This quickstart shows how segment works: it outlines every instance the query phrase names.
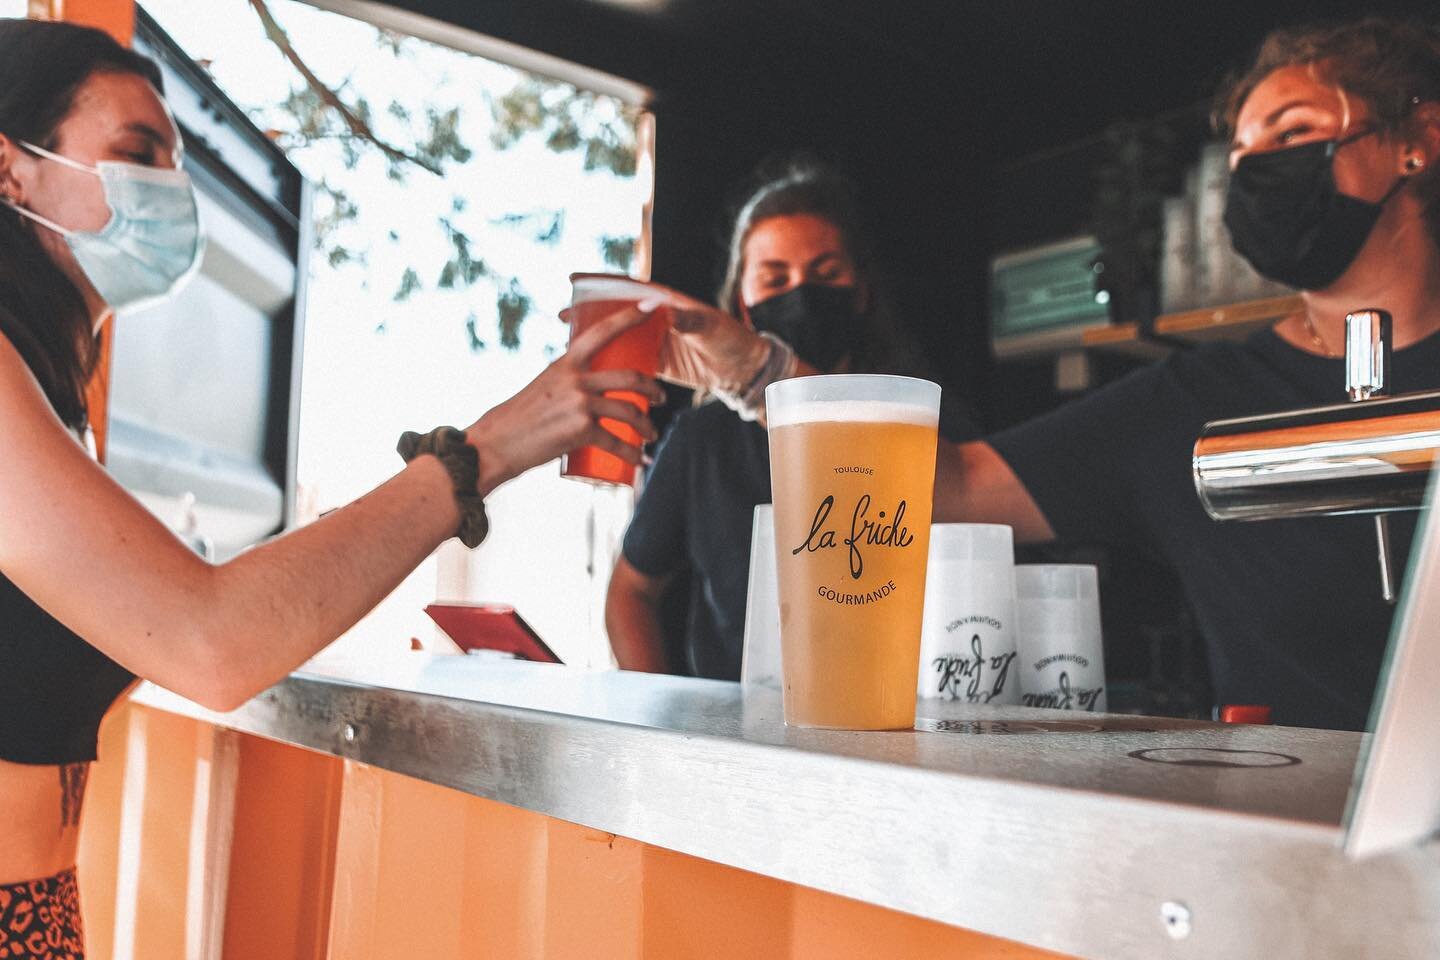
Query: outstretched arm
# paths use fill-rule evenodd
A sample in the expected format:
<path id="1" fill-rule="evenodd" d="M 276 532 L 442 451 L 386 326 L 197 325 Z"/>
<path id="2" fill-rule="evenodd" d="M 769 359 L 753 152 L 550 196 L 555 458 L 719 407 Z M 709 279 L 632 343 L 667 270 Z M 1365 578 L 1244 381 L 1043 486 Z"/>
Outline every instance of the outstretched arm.
<path id="1" fill-rule="evenodd" d="M 38 385 L 11 344 L 0 337 L 0 439 L 7 454 L 0 462 L 0 572 L 71 630 L 135 673 L 215 709 L 231 709 L 278 680 L 358 621 L 458 527 L 459 517 L 448 473 L 436 458 L 422 455 L 362 499 L 216 567 L 203 562 L 91 460 L 55 416 Z M 603 396 L 605 391 L 622 390 L 659 395 L 656 384 L 632 371 L 588 372 L 589 359 L 606 341 L 644 316 L 631 312 L 610 317 L 595 326 L 519 394 L 487 413 L 466 431 L 479 453 L 481 495 L 525 470 L 577 446 L 593 443 L 636 463 L 642 454 L 598 426 L 600 415 L 631 424 L 647 439 L 654 429 L 634 405 Z"/>
<path id="2" fill-rule="evenodd" d="M 1040 543 L 1055 540 L 1055 533 L 1039 507 L 1016 475 L 990 444 L 980 441 L 954 444 L 941 439 L 939 443 L 933 515 L 934 522 L 963 522 L 1004 524 L 1013 527 L 1016 543 Z"/>
<path id="3" fill-rule="evenodd" d="M 1024 485 L 994 449 L 983 441 L 954 444 L 941 439 L 938 450 L 934 517 L 937 522 L 998 522 L 1014 527 L 1017 542 L 1045 542 L 1055 539 L 1054 531 Z M 748 383 L 763 364 L 770 348 L 752 329 L 726 314 L 677 292 L 665 290 L 662 297 L 675 311 L 675 326 L 662 351 L 660 377 L 683 385 L 708 389 L 735 389 L 735 385 Z M 793 375 L 814 375 L 815 369 L 798 359 Z"/>

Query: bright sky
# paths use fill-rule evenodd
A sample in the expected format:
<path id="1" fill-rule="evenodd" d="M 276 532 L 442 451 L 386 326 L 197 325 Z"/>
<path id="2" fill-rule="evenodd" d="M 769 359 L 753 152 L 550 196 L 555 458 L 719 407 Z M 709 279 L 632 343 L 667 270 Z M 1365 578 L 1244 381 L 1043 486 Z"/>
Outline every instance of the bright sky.
<path id="1" fill-rule="evenodd" d="M 463 427 L 529 381 L 547 363 L 547 350 L 563 349 L 565 329 L 555 315 L 568 301 L 570 271 L 605 269 L 597 244 L 601 235 L 637 234 L 648 185 L 643 176 L 628 180 L 583 171 L 580 154 L 554 155 L 533 137 L 502 153 L 490 148 L 487 94 L 502 95 L 522 76 L 511 68 L 411 40 L 401 61 L 377 48 L 372 27 L 287 0 L 274 0 L 273 8 L 300 52 L 321 77 L 368 97 L 378 114 L 395 98 L 420 115 L 428 105 L 463 109 L 462 137 L 476 156 L 443 180 L 416 169 L 403 185 L 390 182 L 378 157 L 369 157 L 354 173 L 343 170 L 337 149 L 316 148 L 294 158 L 308 178 L 341 184 L 361 206 L 361 219 L 347 239 L 372 247 L 368 268 L 332 268 L 315 255 L 308 300 L 299 477 L 323 510 L 354 499 L 392 474 L 399 464 L 393 447 L 400 432 L 448 423 Z M 511 602 L 564 658 L 585 664 L 604 661 L 596 602 L 609 570 L 591 570 L 588 539 L 613 540 L 627 513 L 614 494 L 560 479 L 552 463 L 501 489 L 488 501 L 493 533 L 470 563 L 468 598 Z M 283 100 L 296 76 L 264 36 L 250 6 L 240 0 L 149 0 L 144 6 L 196 59 L 209 59 L 215 79 L 242 107 L 271 107 Z M 522 330 L 522 348 L 513 354 L 496 346 L 493 289 L 482 284 L 463 294 L 432 289 L 447 248 L 436 217 L 448 214 L 457 195 L 468 202 L 461 220 L 476 243 L 475 254 L 522 281 L 538 307 Z M 436 568 L 431 560 L 351 639 L 362 648 L 389 647 L 432 634 L 421 608 L 436 595 Z M 565 237 L 554 249 L 533 243 L 530 230 L 488 225 L 503 214 L 565 209 Z M 401 271 L 416 266 L 427 288 L 402 305 L 392 301 Z M 471 353 L 463 319 L 474 309 L 489 350 Z M 593 508 L 603 520 L 594 528 Z"/>

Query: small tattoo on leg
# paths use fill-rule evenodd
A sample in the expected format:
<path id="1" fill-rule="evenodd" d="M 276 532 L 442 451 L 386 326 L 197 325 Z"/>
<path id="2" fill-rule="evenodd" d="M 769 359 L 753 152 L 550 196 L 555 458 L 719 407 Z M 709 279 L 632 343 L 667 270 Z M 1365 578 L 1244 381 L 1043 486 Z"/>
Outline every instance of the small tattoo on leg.
<path id="1" fill-rule="evenodd" d="M 60 767 L 62 830 L 72 826 L 78 826 L 90 765 L 86 763 L 64 764 Z"/>

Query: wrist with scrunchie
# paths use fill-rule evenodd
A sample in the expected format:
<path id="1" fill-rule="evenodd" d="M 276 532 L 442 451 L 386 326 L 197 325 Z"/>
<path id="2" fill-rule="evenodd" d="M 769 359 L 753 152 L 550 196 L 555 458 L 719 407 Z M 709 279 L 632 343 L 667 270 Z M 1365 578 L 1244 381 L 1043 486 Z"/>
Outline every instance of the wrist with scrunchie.
<path id="1" fill-rule="evenodd" d="M 752 421 L 757 420 L 764 405 L 766 387 L 778 380 L 787 379 L 795 375 L 798 363 L 795 352 L 791 346 L 777 336 L 767 331 L 759 334 L 770 346 L 762 363 L 745 384 L 735 389 L 716 388 L 712 393 L 743 420 Z"/>
<path id="2" fill-rule="evenodd" d="M 424 435 L 411 431 L 403 433 L 397 445 L 397 451 L 407 464 L 417 457 L 428 454 L 434 456 L 442 463 L 450 477 L 461 518 L 456 535 L 467 548 L 475 548 L 486 538 L 489 528 L 483 500 L 478 491 L 479 471 L 479 454 L 464 432 L 452 426 L 441 426 Z"/>

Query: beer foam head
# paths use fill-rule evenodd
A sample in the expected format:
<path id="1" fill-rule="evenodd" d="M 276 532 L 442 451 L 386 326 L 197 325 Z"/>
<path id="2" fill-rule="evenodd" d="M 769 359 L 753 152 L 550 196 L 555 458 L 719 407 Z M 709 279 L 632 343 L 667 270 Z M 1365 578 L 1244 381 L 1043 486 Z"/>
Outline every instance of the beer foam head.
<path id="1" fill-rule="evenodd" d="M 572 304 L 600 301 L 625 300 L 638 300 L 658 296 L 655 287 L 622 275 L 610 274 L 577 273 L 570 276 L 573 288 Z"/>
<path id="2" fill-rule="evenodd" d="M 776 406 L 767 413 L 768 425 L 773 428 L 809 423 L 829 422 L 900 423 L 934 427 L 938 422 L 937 410 L 927 406 L 893 401 L 839 399 L 835 400 L 810 400 Z"/>

